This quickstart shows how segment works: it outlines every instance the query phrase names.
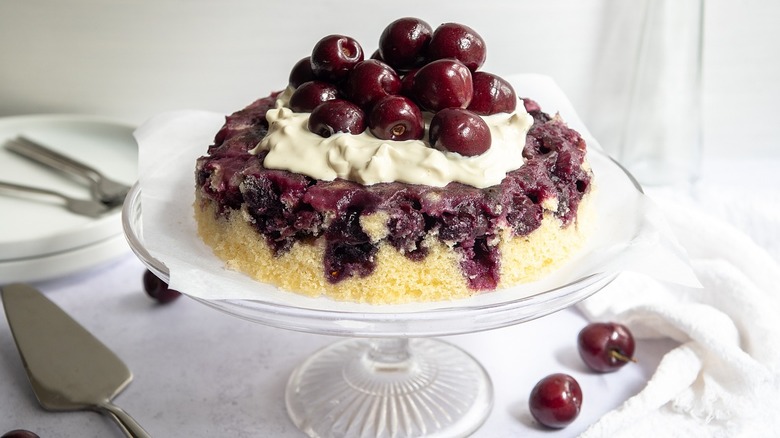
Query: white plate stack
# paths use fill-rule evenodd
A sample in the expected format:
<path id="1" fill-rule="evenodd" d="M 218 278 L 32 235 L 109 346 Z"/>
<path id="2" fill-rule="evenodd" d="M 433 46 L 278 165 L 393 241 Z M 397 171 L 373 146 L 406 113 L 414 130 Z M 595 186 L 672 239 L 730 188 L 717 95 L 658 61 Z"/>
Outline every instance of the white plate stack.
<path id="1" fill-rule="evenodd" d="M 39 281 L 63 276 L 83 270 L 115 258 L 129 251 L 121 226 L 121 206 L 96 219 L 78 215 L 66 210 L 58 199 L 5 191 L 0 194 L 0 283 Z M 138 177 L 137 146 L 132 134 L 134 128 L 105 118 L 77 115 L 37 115 L 0 118 L 0 180 L 54 190 L 73 197 L 86 199 L 90 197 L 88 182 L 45 167 L 11 152 L 4 147 L 6 141 L 22 135 L 47 147 L 91 166 L 112 179 L 131 185 Z"/>

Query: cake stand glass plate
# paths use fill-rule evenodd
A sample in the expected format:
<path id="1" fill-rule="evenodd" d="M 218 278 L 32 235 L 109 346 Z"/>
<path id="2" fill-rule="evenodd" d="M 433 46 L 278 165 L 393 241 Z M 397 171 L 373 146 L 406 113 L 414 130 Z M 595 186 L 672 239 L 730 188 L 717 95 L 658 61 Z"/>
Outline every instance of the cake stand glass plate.
<path id="1" fill-rule="evenodd" d="M 316 352 L 295 369 L 287 383 L 286 406 L 291 419 L 306 434 L 313 437 L 453 437 L 470 435 L 485 421 L 492 407 L 493 391 L 489 377 L 479 362 L 467 353 L 447 342 L 430 337 L 493 329 L 534 319 L 567 307 L 598 291 L 615 278 L 616 273 L 602 272 L 529 296 L 514 297 L 486 304 L 465 300 L 459 300 L 417 310 L 412 307 L 374 306 L 371 312 L 333 310 L 332 306 L 316 306 L 322 299 L 311 299 L 312 305 L 301 307 L 271 299 L 208 299 L 192 297 L 204 304 L 247 320 L 286 329 L 351 337 Z M 144 243 L 140 185 L 136 184 L 128 195 L 123 210 L 123 227 L 131 248 L 148 268 L 162 279 L 169 281 L 168 267 L 149 253 Z M 259 283 L 259 288 L 273 288 Z"/>

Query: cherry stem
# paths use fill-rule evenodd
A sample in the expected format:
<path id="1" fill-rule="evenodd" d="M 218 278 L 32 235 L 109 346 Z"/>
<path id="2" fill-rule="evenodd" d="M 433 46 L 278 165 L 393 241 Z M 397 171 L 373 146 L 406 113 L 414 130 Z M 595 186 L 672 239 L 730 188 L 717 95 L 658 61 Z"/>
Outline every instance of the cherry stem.
<path id="1" fill-rule="evenodd" d="M 632 362 L 636 363 L 637 361 L 634 357 L 630 357 L 622 353 L 617 350 L 610 350 L 610 355 L 614 358 L 623 362 Z"/>

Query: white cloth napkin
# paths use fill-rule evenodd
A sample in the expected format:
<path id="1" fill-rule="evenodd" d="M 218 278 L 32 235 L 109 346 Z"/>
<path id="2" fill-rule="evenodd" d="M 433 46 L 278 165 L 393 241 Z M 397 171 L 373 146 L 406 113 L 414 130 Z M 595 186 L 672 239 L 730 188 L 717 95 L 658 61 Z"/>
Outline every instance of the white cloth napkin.
<path id="1" fill-rule="evenodd" d="M 646 387 L 620 407 L 604 416 L 583 433 L 582 437 L 767 437 L 780 435 L 780 266 L 770 255 L 742 232 L 697 208 L 689 199 L 667 190 L 652 197 L 665 213 L 672 229 L 689 255 L 691 263 L 703 287 L 691 288 L 658 282 L 640 274 L 623 273 L 612 285 L 578 305 L 589 319 L 619 321 L 630 327 L 637 338 L 670 337 L 681 344 L 665 355 Z"/>

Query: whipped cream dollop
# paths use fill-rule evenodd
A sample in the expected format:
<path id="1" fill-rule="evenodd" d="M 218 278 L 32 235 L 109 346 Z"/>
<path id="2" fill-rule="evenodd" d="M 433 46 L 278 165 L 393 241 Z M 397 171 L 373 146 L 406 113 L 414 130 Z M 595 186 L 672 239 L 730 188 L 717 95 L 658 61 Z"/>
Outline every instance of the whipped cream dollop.
<path id="1" fill-rule="evenodd" d="M 295 113 L 287 105 L 292 91 L 289 87 L 277 99 L 276 106 L 265 114 L 269 124 L 268 134 L 250 153 L 256 154 L 263 149 L 268 151 L 263 163 L 266 168 L 284 170 L 304 174 L 313 178 L 328 181 L 339 178 L 367 185 L 385 182 L 399 182 L 442 187 L 451 182 L 458 182 L 479 188 L 483 188 L 499 184 L 509 171 L 520 168 L 524 162 L 522 155 L 526 135 L 534 120 L 525 110 L 524 105 L 519 103 L 515 112 L 483 116 L 490 129 L 492 140 L 491 147 L 481 155 L 468 157 L 452 152 L 435 149 L 423 140 L 393 141 L 379 139 L 370 134 L 368 130 L 358 135 L 340 133 L 324 138 L 309 131 L 307 126 L 310 113 Z"/>

